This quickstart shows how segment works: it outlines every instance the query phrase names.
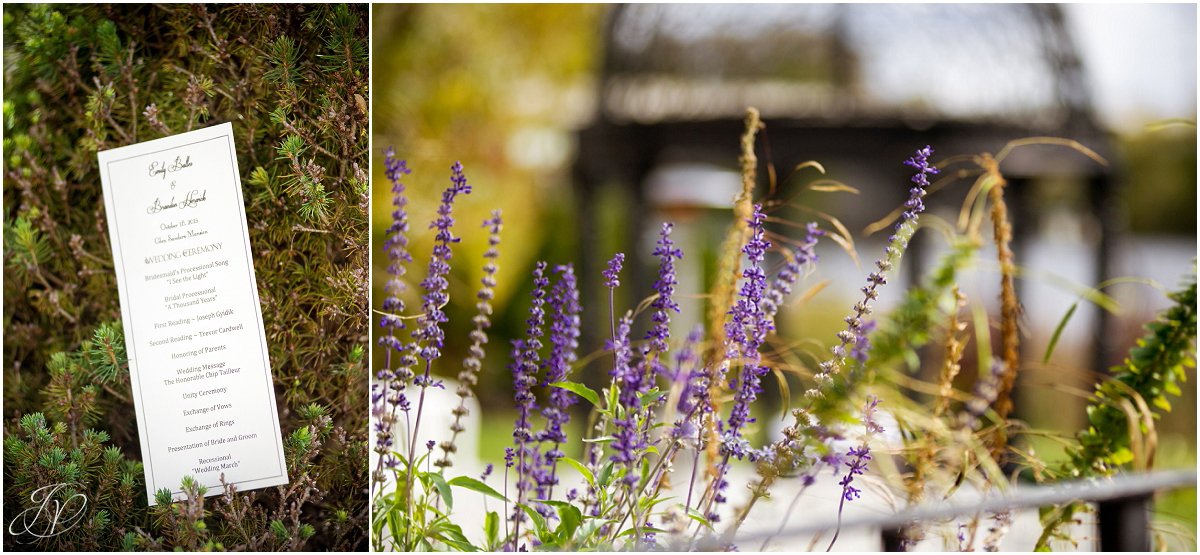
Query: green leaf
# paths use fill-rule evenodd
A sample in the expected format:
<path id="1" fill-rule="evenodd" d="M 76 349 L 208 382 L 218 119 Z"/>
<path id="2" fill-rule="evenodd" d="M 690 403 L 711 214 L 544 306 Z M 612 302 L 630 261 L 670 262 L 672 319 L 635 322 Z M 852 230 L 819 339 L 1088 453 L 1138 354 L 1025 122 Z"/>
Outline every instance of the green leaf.
<path id="1" fill-rule="evenodd" d="M 470 552 L 479 551 L 479 548 L 475 546 L 465 537 L 459 525 L 451 523 L 447 520 L 441 520 L 434 525 L 430 530 L 436 537 L 440 541 L 456 550 Z"/>
<path id="2" fill-rule="evenodd" d="M 1058 324 L 1051 337 L 1043 358 L 1043 363 L 1048 363 L 1065 327 L 1075 312 L 1078 306 L 1078 302 L 1074 302 L 1070 307 Z"/>
<path id="3" fill-rule="evenodd" d="M 453 508 L 453 497 L 451 489 L 444 477 L 437 473 L 423 473 L 421 478 L 430 480 L 436 488 L 445 503 L 448 511 Z"/>
<path id="4" fill-rule="evenodd" d="M 585 443 L 606 443 L 614 441 L 616 439 L 612 436 L 604 436 L 596 438 L 589 438 L 581 440 Z"/>
<path id="5" fill-rule="evenodd" d="M 712 524 L 704 515 L 694 508 L 689 507 L 687 510 L 687 516 L 691 519 L 699 523 L 710 530 L 713 530 Z"/>
<path id="6" fill-rule="evenodd" d="M 573 392 L 587 400 L 594 406 L 600 407 L 600 400 L 599 396 L 595 391 L 580 383 L 559 381 L 549 384 L 551 387 L 555 387 Z"/>
<path id="7" fill-rule="evenodd" d="M 582 514 L 578 507 L 569 504 L 557 507 L 560 518 L 560 523 L 554 534 L 558 537 L 560 543 L 565 544 L 570 542 L 576 530 L 581 524 L 583 520 Z"/>
<path id="8" fill-rule="evenodd" d="M 510 502 L 507 498 L 486 484 L 476 479 L 465 476 L 460 476 L 449 480 L 448 484 L 451 486 L 461 487 L 488 495 L 501 501 Z"/>
<path id="9" fill-rule="evenodd" d="M 408 525 L 408 520 L 401 510 L 395 509 L 387 512 L 387 522 L 390 535 L 395 541 L 399 541 L 407 535 Z"/>
<path id="10" fill-rule="evenodd" d="M 640 395 L 639 399 L 642 406 L 646 406 L 657 403 L 658 399 L 662 394 L 658 388 L 654 388 L 647 392 Z"/>
<path id="11" fill-rule="evenodd" d="M 1134 461 L 1134 454 L 1127 448 L 1123 447 L 1116 450 L 1110 455 L 1109 460 L 1113 465 L 1121 465 Z"/>
<path id="12" fill-rule="evenodd" d="M 536 534 L 539 540 L 544 543 L 551 541 L 545 518 L 532 507 L 528 505 L 518 505 L 530 517 L 534 524 Z"/>
<path id="13" fill-rule="evenodd" d="M 614 462 L 609 461 L 601 470 L 597 480 L 599 484 L 599 488 L 603 489 L 608 486 L 614 467 Z"/>
<path id="14" fill-rule="evenodd" d="M 492 550 L 498 542 L 499 524 L 499 516 L 497 512 L 492 511 L 487 513 L 484 526 L 485 538 L 487 541 L 487 547 Z"/>
<path id="15" fill-rule="evenodd" d="M 583 476 L 590 486 L 595 487 L 595 476 L 587 467 L 578 461 L 569 457 L 563 457 L 558 460 L 567 464 L 576 470 Z"/>

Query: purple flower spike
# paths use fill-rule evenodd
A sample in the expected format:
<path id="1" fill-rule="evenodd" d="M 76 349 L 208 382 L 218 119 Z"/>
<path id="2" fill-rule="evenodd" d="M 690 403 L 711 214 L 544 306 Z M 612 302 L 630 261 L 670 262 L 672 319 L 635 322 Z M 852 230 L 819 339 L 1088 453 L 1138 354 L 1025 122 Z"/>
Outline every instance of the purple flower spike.
<path id="1" fill-rule="evenodd" d="M 697 325 L 689 334 L 684 345 L 676 355 L 676 372 L 672 382 L 683 381 L 676 409 L 680 417 L 673 425 L 671 437 L 675 439 L 682 439 L 694 436 L 696 424 L 711 407 L 708 402 L 709 384 L 705 369 L 697 353 L 699 343 L 703 336 L 704 330 L 703 325 Z"/>
<path id="2" fill-rule="evenodd" d="M 793 286 L 803 272 L 805 268 L 814 264 L 819 260 L 815 252 L 815 247 L 819 238 L 825 234 L 815 223 L 807 223 L 805 240 L 793 251 L 791 259 L 772 283 L 763 300 L 763 310 L 770 325 L 774 328 L 774 319 L 786 296 L 791 293 Z"/>
<path id="3" fill-rule="evenodd" d="M 419 327 L 414 332 L 414 339 L 424 343 L 418 354 L 427 361 L 426 375 L 431 362 L 440 357 L 444 342 L 444 333 L 440 325 L 449 319 L 441 309 L 448 301 L 449 297 L 446 291 L 448 284 L 446 277 L 450 270 L 451 245 L 459 241 L 451 232 L 455 221 L 452 215 L 455 198 L 461 194 L 468 194 L 472 191 L 464 175 L 461 163 L 456 162 L 452 167 L 451 186 L 443 192 L 442 201 L 437 211 L 438 216 L 430 225 L 430 229 L 436 229 L 435 243 L 430 260 L 427 277 L 421 283 L 426 292 L 423 297 L 423 313 L 419 320 Z"/>
<path id="4" fill-rule="evenodd" d="M 404 321 L 398 317 L 406 309 L 401 297 L 406 287 L 403 278 L 407 270 L 405 265 L 413 260 L 408 250 L 408 225 L 406 186 L 400 181 L 403 176 L 411 173 L 404 160 L 397 160 L 394 148 L 389 147 L 386 151 L 385 161 L 386 173 L 392 184 L 394 210 L 392 214 L 393 220 L 387 231 L 388 237 L 384 244 L 389 263 L 387 271 L 390 276 L 384 287 L 386 294 L 381 309 L 385 313 L 380 319 L 380 326 L 390 332 L 379 340 L 380 345 L 391 350 L 403 351 L 405 346 L 394 337 L 394 330 L 405 329 Z"/>
<path id="5" fill-rule="evenodd" d="M 871 458 L 869 444 L 869 439 L 876 434 L 884 431 L 883 427 L 879 425 L 875 419 L 875 413 L 880 400 L 874 396 L 869 396 L 863 410 L 863 418 L 865 433 L 862 444 L 848 450 L 846 464 L 848 471 L 839 483 L 843 488 L 843 501 L 852 501 L 860 497 L 861 491 L 852 485 L 854 476 L 863 475 Z M 839 505 L 839 515 L 842 509 Z"/>
<path id="6" fill-rule="evenodd" d="M 607 269 L 602 272 L 604 279 L 604 285 L 609 288 L 615 288 L 620 286 L 619 275 L 621 271 L 625 257 L 624 253 L 616 253 L 608 263 Z"/>
<path id="7" fill-rule="evenodd" d="M 916 185 L 910 189 L 910 196 L 905 205 L 905 210 L 895 227 L 895 233 L 889 238 L 883 258 L 875 262 L 876 271 L 869 274 L 866 285 L 860 288 L 865 298 L 854 306 L 854 313 L 846 317 L 847 328 L 836 335 L 841 342 L 832 348 L 833 358 L 821 363 L 819 373 L 815 376 L 818 386 L 808 390 L 805 394 L 811 397 L 822 397 L 821 387 L 827 384 L 844 367 L 848 356 L 861 366 L 869 357 L 869 342 L 867 338 L 870 322 L 868 318 L 872 311 L 871 305 L 879 296 L 879 287 L 887 283 L 887 274 L 899 259 L 916 229 L 918 218 L 925 208 L 923 201 L 929 181 L 927 176 L 937 174 L 940 170 L 928 163 L 928 157 L 932 155 L 933 149 L 927 145 L 904 163 L 919 170 L 912 179 Z"/>
<path id="8" fill-rule="evenodd" d="M 863 421 L 865 430 L 861 444 L 848 450 L 845 462 L 848 470 L 838 483 L 843 489 L 838 508 L 838 520 L 839 524 L 827 551 L 832 548 L 840 533 L 841 516 L 846 502 L 860 499 L 862 491 L 853 485 L 854 476 L 863 475 L 868 467 L 868 463 L 871 459 L 869 441 L 874 435 L 884 431 L 883 427 L 879 425 L 875 418 L 876 409 L 880 401 L 876 396 L 869 395 L 863 409 Z"/>
<path id="9" fill-rule="evenodd" d="M 624 463 L 629 467 L 625 478 L 628 485 L 638 479 L 634 470 L 641 451 L 645 446 L 636 418 L 641 411 L 640 395 L 648 389 L 643 373 L 631 365 L 632 351 L 629 342 L 629 334 L 631 323 L 631 316 L 627 313 L 618 323 L 616 340 L 609 343 L 614 352 L 615 363 L 611 374 L 619 390 L 618 402 L 623 411 L 622 417 L 614 420 L 615 429 L 611 446 L 614 452 L 610 459 L 618 463 Z"/>
<path id="10" fill-rule="evenodd" d="M 442 443 L 443 455 L 435 464 L 441 469 L 452 465 L 451 455 L 457 451 L 455 442 L 458 435 L 466 429 L 461 419 L 468 414 L 467 399 L 474 394 L 473 390 L 478 383 L 478 378 L 486 352 L 483 346 L 489 341 L 485 330 L 491 326 L 490 317 L 493 311 L 491 303 L 496 285 L 497 261 L 499 257 L 500 234 L 503 226 L 502 214 L 500 210 L 493 210 L 490 218 L 484 220 L 482 226 L 489 230 L 488 247 L 483 256 L 485 261 L 483 268 L 484 274 L 480 281 L 481 286 L 476 295 L 476 314 L 472 320 L 474 327 L 468 336 L 471 341 L 467 356 L 463 361 L 463 368 L 458 374 L 459 385 L 455 390 L 460 399 L 458 406 L 452 412 L 455 418 L 450 428 L 452 435 L 450 439 Z"/>
<path id="11" fill-rule="evenodd" d="M 532 432 L 530 418 L 536 409 L 536 399 L 532 389 L 537 383 L 537 374 L 540 364 L 541 338 L 544 334 L 546 288 L 549 284 L 549 279 L 545 277 L 546 263 L 539 261 L 533 273 L 532 303 L 526 323 L 527 330 L 525 339 L 513 340 L 513 361 L 512 365 L 514 396 L 519 411 L 513 433 L 518 461 L 517 472 L 518 505 L 525 503 L 527 492 L 533 484 L 532 479 L 535 469 L 539 466 L 537 444 Z M 520 513 L 514 513 L 514 518 L 521 518 Z"/>
<path id="12" fill-rule="evenodd" d="M 860 364 L 866 364 L 871 345 L 869 334 L 876 328 L 876 321 L 870 320 L 859 327 L 855 332 L 856 333 L 852 348 L 849 356 L 855 360 Z"/>
<path id="13" fill-rule="evenodd" d="M 573 266 L 565 265 L 554 268 L 559 278 L 550 292 L 549 303 L 551 318 L 549 329 L 551 350 L 546 362 L 546 376 L 544 384 L 566 381 L 572 366 L 577 359 L 578 339 L 580 335 L 580 305 L 578 288 Z M 539 469 L 537 478 L 539 498 L 549 499 L 552 486 L 557 485 L 556 470 L 556 461 L 566 455 L 558 447 L 568 440 L 564 428 L 570 418 L 569 407 L 576 403 L 575 394 L 560 388 L 549 388 L 550 403 L 541 411 L 547 422 L 547 427 L 538 435 L 537 440 L 553 443 L 553 447 L 544 454 L 543 467 Z"/>
<path id="14" fill-rule="evenodd" d="M 379 338 L 378 342 L 385 352 L 384 367 L 377 372 L 376 377 L 379 381 L 372 384 L 372 416 L 377 419 L 375 427 L 376 439 L 375 451 L 387 459 L 382 459 L 372 477 L 375 482 L 384 483 L 383 467 L 394 468 L 396 459 L 390 454 L 393 443 L 393 428 L 397 418 L 397 410 L 406 411 L 409 405 L 402 392 L 413 377 L 407 345 L 395 335 L 396 331 L 404 329 L 405 325 L 400 315 L 406 308 L 401 296 L 407 287 L 403 279 L 407 269 L 405 265 L 413 260 L 408 250 L 408 224 L 406 187 L 401 181 L 402 177 L 411 173 L 404 160 L 397 160 L 394 148 L 388 148 L 385 152 L 386 176 L 392 181 L 393 203 L 393 220 L 387 231 L 388 237 L 383 245 L 389 262 L 387 271 L 390 276 L 385 286 L 385 296 L 381 308 L 384 313 L 380 318 L 380 325 L 387 333 Z M 399 370 L 393 363 L 393 352 L 400 358 Z"/>
<path id="15" fill-rule="evenodd" d="M 663 223 L 656 249 L 652 253 L 660 259 L 659 277 L 654 286 L 658 296 L 650 305 L 654 310 L 652 317 L 653 325 L 645 337 L 649 342 L 648 352 L 664 353 L 668 351 L 670 311 L 680 312 L 679 305 L 672 299 L 677 284 L 674 260 L 682 258 L 682 251 L 674 246 L 670 236 L 674 226 L 669 223 Z M 656 360 L 655 364 L 658 375 L 665 373 L 665 366 Z"/>
<path id="16" fill-rule="evenodd" d="M 578 339 L 580 335 L 580 316 L 581 310 L 576 279 L 572 265 L 564 265 L 554 269 L 559 275 L 559 279 L 552 290 L 549 299 L 551 317 L 549 337 L 551 344 L 551 351 L 546 363 L 547 369 L 545 385 L 566 380 L 572 365 L 577 359 Z M 576 396 L 569 391 L 559 388 L 550 388 L 550 405 L 543 412 L 549 425 L 540 439 L 558 444 L 568 441 L 561 427 L 569 421 L 569 407 L 576 402 Z"/>
<path id="17" fill-rule="evenodd" d="M 741 437 L 742 428 L 755 420 L 750 415 L 750 405 L 762 391 L 761 378 L 770 370 L 760 364 L 759 349 L 766 339 L 769 328 L 761 305 L 766 291 L 766 277 L 761 265 L 770 246 L 770 242 L 765 239 L 764 216 L 757 204 L 750 222 L 752 236 L 743 249 L 749 260 L 749 264 L 743 272 L 744 281 L 739 294 L 739 298 L 730 312 L 731 317 L 726 326 L 726 356 L 731 361 L 741 361 L 743 366 L 740 381 L 736 378 L 730 380 L 730 387 L 735 393 L 733 407 L 723 434 L 722 448 L 727 454 L 741 459 L 746 455 L 748 444 Z"/>

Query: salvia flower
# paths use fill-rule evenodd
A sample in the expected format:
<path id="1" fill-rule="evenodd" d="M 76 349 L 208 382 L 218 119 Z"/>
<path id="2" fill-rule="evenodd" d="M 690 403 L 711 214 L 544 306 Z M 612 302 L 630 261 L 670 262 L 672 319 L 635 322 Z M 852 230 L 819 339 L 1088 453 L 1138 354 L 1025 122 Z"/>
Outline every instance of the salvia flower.
<path id="1" fill-rule="evenodd" d="M 741 440 L 741 433 L 745 425 L 754 421 L 750 414 L 750 406 L 762 391 L 761 378 L 770 370 L 760 364 L 759 349 L 765 341 L 769 328 L 761 305 L 766 289 L 766 276 L 761 266 L 771 242 L 765 240 L 764 217 L 760 205 L 756 205 L 750 221 L 751 237 L 743 249 L 750 262 L 742 273 L 744 280 L 737 301 L 730 311 L 730 318 L 726 325 L 727 346 L 726 355 L 729 360 L 741 360 L 743 365 L 740 380 L 730 379 L 730 388 L 735 392 L 733 407 L 723 435 L 723 448 L 727 454 L 742 459 L 746 453 L 747 442 Z"/>
<path id="2" fill-rule="evenodd" d="M 577 359 L 578 340 L 580 335 L 580 316 L 581 310 L 576 277 L 572 265 L 566 265 L 555 268 L 560 277 L 551 292 L 549 299 L 549 306 L 551 314 L 549 337 L 551 349 L 546 361 L 546 371 L 545 385 L 565 381 L 572 366 Z M 569 421 L 568 408 L 576 402 L 575 395 L 561 388 L 551 388 L 549 393 L 550 401 L 549 406 L 542 411 L 548 422 L 548 428 L 541 436 L 540 440 L 563 444 L 567 439 L 561 427 Z"/>
<path id="3" fill-rule="evenodd" d="M 448 281 L 446 277 L 450 271 L 451 245 L 459 241 L 453 234 L 452 229 L 455 222 L 452 213 L 456 197 L 461 194 L 468 194 L 472 191 L 464 175 L 461 163 L 457 162 L 451 168 L 451 185 L 443 192 L 442 199 L 437 211 L 438 215 L 430 225 L 430 229 L 436 229 L 435 243 L 429 264 L 427 276 L 421 283 L 424 289 L 422 314 L 419 320 L 419 327 L 414 332 L 414 339 L 423 342 L 419 354 L 427 363 L 427 371 L 430 363 L 439 357 L 444 346 L 444 333 L 440 325 L 449 319 L 442 310 L 449 298 L 447 291 Z"/>
<path id="4" fill-rule="evenodd" d="M 546 291 L 549 281 L 545 274 L 547 263 L 539 261 L 535 266 L 531 307 L 527 321 L 526 338 L 513 341 L 513 361 L 512 365 L 514 397 L 518 412 L 513 434 L 516 446 L 518 481 L 517 480 L 518 504 L 524 504 L 526 493 L 532 484 L 531 480 L 534 469 L 538 466 L 537 445 L 531 429 L 530 418 L 536 409 L 536 398 L 532 388 L 536 385 L 540 361 L 541 338 L 544 334 Z M 519 510 L 514 513 L 514 518 L 521 518 Z"/>
<path id="5" fill-rule="evenodd" d="M 402 392 L 413 375 L 405 363 L 409 359 L 404 355 L 408 347 L 395 336 L 395 332 L 405 328 L 401 315 L 405 308 L 402 295 L 406 287 L 403 278 L 407 270 L 405 265 L 413 260 L 408 250 L 408 224 L 406 187 L 401 180 L 403 176 L 411 173 L 404 160 L 397 160 L 394 148 L 388 148 L 385 153 L 385 164 L 388 178 L 392 181 L 393 203 L 392 223 L 388 229 L 388 237 L 384 245 L 389 263 L 387 269 L 390 278 L 385 285 L 385 296 L 382 307 L 384 314 L 380 319 L 380 326 L 388 332 L 380 337 L 379 343 L 386 353 L 384 367 L 377 372 L 376 376 L 379 381 L 372 384 L 372 415 L 376 420 L 375 429 L 376 441 L 374 450 L 382 457 L 372 477 L 376 483 L 382 484 L 384 480 L 384 467 L 393 468 L 390 464 L 394 459 L 390 453 L 393 443 L 393 432 L 398 410 L 407 410 L 407 401 Z M 393 363 L 393 351 L 400 356 L 401 370 L 397 371 Z"/>
<path id="6" fill-rule="evenodd" d="M 621 271 L 625 257 L 624 253 L 616 253 L 608 263 L 606 270 L 602 272 L 604 279 L 604 285 L 609 288 L 615 288 L 620 286 L 619 275 Z"/>
<path id="7" fill-rule="evenodd" d="M 679 312 L 680 308 L 673 298 L 677 283 L 674 259 L 682 259 L 682 251 L 675 246 L 671 238 L 673 224 L 663 223 L 658 242 L 653 254 L 660 259 L 659 275 L 654 285 L 657 296 L 651 304 L 654 311 L 651 317 L 653 325 L 644 338 L 649 339 L 648 352 L 662 354 L 667 352 L 670 333 L 670 311 Z M 656 363 L 657 374 L 665 374 L 665 365 Z"/>
<path id="8" fill-rule="evenodd" d="M 871 345 L 869 338 L 869 334 L 876 328 L 876 320 L 869 320 L 858 328 L 849 356 L 855 360 L 860 364 L 866 364 Z"/>
<path id="9" fill-rule="evenodd" d="M 637 416 L 641 410 L 640 394 L 647 390 L 643 374 L 631 364 L 632 354 L 629 342 L 629 334 L 631 323 L 631 315 L 627 313 L 618 323 L 616 340 L 610 341 L 614 356 L 614 367 L 610 374 L 619 390 L 618 401 L 623 411 L 622 417 L 614 420 L 615 430 L 611 447 L 614 452 L 611 458 L 614 462 L 628 464 L 630 469 L 626 477 L 627 481 L 637 480 L 632 470 L 639 456 L 638 453 L 644 446 L 637 422 Z"/>
<path id="10" fill-rule="evenodd" d="M 905 205 L 905 210 L 896 224 L 894 234 L 889 238 L 883 258 L 875 262 L 876 270 L 869 274 L 866 285 L 860 288 L 865 298 L 854 306 L 854 313 L 846 317 L 847 328 L 837 334 L 840 343 L 832 348 L 833 358 L 820 364 L 820 372 L 814 377 L 819 385 L 805 392 L 810 398 L 823 396 L 821 389 L 844 367 L 847 357 L 855 346 L 863 345 L 853 358 L 860 363 L 865 362 L 867 354 L 868 317 L 872 311 L 871 305 L 878 297 L 878 289 L 887 283 L 887 276 L 906 248 L 909 240 L 915 231 L 918 218 L 925 208 L 923 201 L 929 183 L 928 176 L 937 174 L 939 170 L 928 162 L 928 157 L 932 155 L 933 149 L 927 145 L 904 163 L 918 170 L 912 179 L 914 185 L 910 190 L 910 196 Z"/>
<path id="11" fill-rule="evenodd" d="M 390 277 L 385 286 L 386 295 L 381 309 L 385 314 L 381 317 L 380 326 L 386 329 L 404 329 L 403 321 L 397 316 L 404 311 L 404 304 L 401 296 L 405 288 L 403 277 L 406 272 L 406 264 L 412 261 L 411 253 L 408 252 L 408 225 L 406 186 L 401 182 L 402 177 L 411 173 L 404 160 L 398 160 L 395 156 L 395 149 L 389 147 L 385 153 L 386 176 L 392 181 L 393 202 L 394 210 L 392 214 L 393 220 L 387 231 L 388 235 L 384 245 L 389 264 L 387 270 Z"/>
<path id="12" fill-rule="evenodd" d="M 564 265 L 554 268 L 559 277 L 551 291 L 548 303 L 550 311 L 549 337 L 551 348 L 545 364 L 546 368 L 545 385 L 566 381 L 571 367 L 577 359 L 578 339 L 580 335 L 580 311 L 579 293 L 573 266 Z M 567 390 L 551 387 L 549 394 L 549 403 L 542 411 L 548 426 L 538 436 L 537 440 L 553 443 L 553 447 L 544 454 L 543 466 L 538 473 L 537 480 L 540 498 L 548 498 L 552 487 L 557 484 L 556 471 L 557 460 L 565 455 L 558 447 L 567 440 L 564 428 L 570 419 L 569 407 L 576 403 L 575 395 Z"/>
<path id="13" fill-rule="evenodd" d="M 698 422 L 702 420 L 704 414 L 712 408 L 708 401 L 709 388 L 708 376 L 697 352 L 699 343 L 703 336 L 704 330 L 702 325 L 697 325 L 689 334 L 684 345 L 676 354 L 676 370 L 673 382 L 677 383 L 682 382 L 676 409 L 679 417 L 672 427 L 671 438 L 679 440 L 693 436 Z"/>
<path id="14" fill-rule="evenodd" d="M 471 344 L 461 370 L 458 375 L 459 385 L 456 392 L 460 399 L 458 406 L 453 410 L 455 419 L 451 427 L 452 437 L 441 444 L 443 455 L 434 465 L 442 468 L 452 466 L 450 455 L 455 452 L 457 435 L 465 429 L 461 420 L 468 412 L 466 403 L 478 381 L 478 377 L 485 354 L 484 346 L 488 340 L 486 330 L 491 326 L 490 317 L 493 311 L 491 301 L 494 295 L 493 289 L 496 284 L 497 261 L 499 254 L 500 235 L 503 223 L 500 210 L 494 210 L 490 217 L 483 222 L 483 226 L 489 230 L 489 247 L 485 253 L 484 275 L 477 296 L 476 308 L 477 312 L 473 320 L 475 327 L 470 333 Z"/>
<path id="15" fill-rule="evenodd" d="M 869 441 L 874 435 L 884 431 L 875 419 L 876 410 L 880 400 L 873 395 L 868 397 L 863 409 L 863 420 L 865 432 L 860 445 L 849 449 L 845 461 L 847 468 L 846 473 L 838 483 L 843 488 L 838 508 L 838 526 L 827 551 L 831 549 L 836 542 L 840 533 L 842 513 L 846 502 L 853 502 L 861 497 L 861 490 L 853 485 L 855 476 L 863 475 L 867 469 L 871 456 Z"/>
<path id="16" fill-rule="evenodd" d="M 845 463 L 848 468 L 847 472 L 839 483 L 843 488 L 842 497 L 843 501 L 852 501 L 861 497 L 861 491 L 852 485 L 855 476 L 864 474 L 871 459 L 869 443 L 869 439 L 873 436 L 884 431 L 875 418 L 876 409 L 881 400 L 873 396 L 869 396 L 863 410 L 863 418 L 865 433 L 862 442 L 859 446 L 849 449 Z M 842 507 L 839 506 L 839 514 Z"/>
<path id="17" fill-rule="evenodd" d="M 806 225 L 806 235 L 802 242 L 793 250 L 789 261 L 772 282 L 763 299 L 763 311 L 769 322 L 773 322 L 776 315 L 786 296 L 791 293 L 792 288 L 806 267 L 816 263 L 818 259 L 815 249 L 819 238 L 824 235 L 824 231 L 819 228 L 814 221 Z"/>

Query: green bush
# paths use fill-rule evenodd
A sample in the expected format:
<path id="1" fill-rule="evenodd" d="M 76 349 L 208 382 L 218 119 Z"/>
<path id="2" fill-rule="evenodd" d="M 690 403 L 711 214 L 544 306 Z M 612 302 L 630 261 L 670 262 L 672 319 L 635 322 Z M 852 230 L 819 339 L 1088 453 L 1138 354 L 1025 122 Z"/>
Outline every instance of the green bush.
<path id="1" fill-rule="evenodd" d="M 4 337 L 5 525 L 33 503 L 29 496 L 40 487 L 66 480 L 90 499 L 85 516 L 70 532 L 38 541 L 5 535 L 5 549 L 366 549 L 366 366 L 368 271 L 368 18 L 365 6 L 241 5 L 22 5 L 4 7 Z M 95 152 L 228 121 L 234 127 L 256 269 L 291 485 L 203 499 L 196 484 L 183 484 L 193 495 L 189 501 L 147 508 L 122 335 L 114 325 L 120 314 Z"/>

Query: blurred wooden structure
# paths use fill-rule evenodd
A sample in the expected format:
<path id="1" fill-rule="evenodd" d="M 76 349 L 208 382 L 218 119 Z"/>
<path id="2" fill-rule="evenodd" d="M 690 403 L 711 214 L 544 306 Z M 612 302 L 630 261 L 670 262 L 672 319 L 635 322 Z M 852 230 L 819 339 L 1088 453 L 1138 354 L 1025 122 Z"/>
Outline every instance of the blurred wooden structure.
<path id="1" fill-rule="evenodd" d="M 1110 141 L 1095 121 L 1080 61 L 1064 24 L 1061 8 L 1053 4 L 959 5 L 646 5 L 616 5 L 607 18 L 597 114 L 589 127 L 578 132 L 578 155 L 572 170 L 577 190 L 580 241 L 594 246 L 600 230 L 594 205 L 601 187 L 622 187 L 630 200 L 626 252 L 637 252 L 658 225 L 645 216 L 653 211 L 647 177 L 663 164 L 685 162 L 711 164 L 735 169 L 746 106 L 758 107 L 768 127 L 759 142 L 760 183 L 770 162 L 783 173 L 808 159 L 821 162 L 832 177 L 862 188 L 865 194 L 828 209 L 856 232 L 902 203 L 907 194 L 909 170 L 900 163 L 921 146 L 933 144 L 940 155 L 996 152 L 1011 140 L 1038 135 L 1072 138 L 1108 157 Z M 1107 278 L 1118 218 L 1114 217 L 1112 171 L 1073 151 L 1059 147 L 1038 147 L 1015 154 L 1004 165 L 1018 261 L 1042 211 L 1033 194 L 1043 181 L 1064 179 L 1082 188 L 1086 205 L 1075 210 L 1096 232 L 1092 238 L 1095 284 Z M 597 297 L 602 257 L 584 256 L 580 260 L 585 306 L 604 306 Z M 1103 337 L 1109 321 L 1102 310 L 1094 333 L 1092 370 L 1103 370 L 1113 358 Z M 648 293 L 655 273 L 631 255 L 628 282 Z M 921 240 L 917 239 L 903 266 L 910 277 L 919 275 Z M 960 201 L 966 185 L 931 196 L 929 206 Z M 584 330 L 609 329 L 594 319 Z"/>

